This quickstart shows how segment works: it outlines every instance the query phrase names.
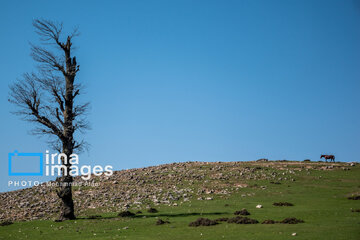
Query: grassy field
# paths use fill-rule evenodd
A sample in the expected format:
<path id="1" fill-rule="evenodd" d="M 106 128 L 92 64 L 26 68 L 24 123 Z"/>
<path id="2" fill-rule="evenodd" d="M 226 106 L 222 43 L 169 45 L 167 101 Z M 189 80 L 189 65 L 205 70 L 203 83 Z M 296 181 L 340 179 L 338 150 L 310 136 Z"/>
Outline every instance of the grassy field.
<path id="1" fill-rule="evenodd" d="M 348 200 L 347 196 L 360 193 L 360 166 L 358 165 L 347 171 L 342 169 L 328 170 L 311 170 L 298 172 L 295 176 L 295 181 L 287 180 L 283 181 L 279 184 L 273 184 L 266 180 L 247 180 L 248 188 L 241 188 L 233 194 L 224 196 L 219 195 L 213 196 L 213 200 L 199 200 L 195 198 L 188 202 L 179 202 L 177 206 L 160 205 L 155 207 L 159 213 L 148 213 L 145 209 L 141 209 L 142 213 L 132 218 L 122 218 L 117 216 L 118 212 L 110 212 L 104 213 L 99 210 L 92 209 L 85 215 L 74 221 L 57 222 L 46 220 L 40 220 L 24 222 L 16 222 L 10 225 L 0 227 L 0 239 L 131 239 L 162 239 L 166 240 L 187 239 L 277 239 L 338 239 L 351 240 L 360 239 L 360 212 L 352 212 L 351 209 L 360 209 L 360 200 Z M 200 217 L 214 219 L 222 217 L 234 217 L 233 212 L 240 209 L 245 208 L 252 214 L 248 217 L 259 220 L 259 224 L 236 224 L 223 222 L 213 226 L 189 227 L 188 224 Z M 288 217 L 295 217 L 306 222 L 298 224 L 260 224 L 266 219 L 281 220 Z M 274 202 L 292 202 L 294 206 L 281 207 L 273 206 Z M 169 221 L 169 224 L 159 225 L 155 224 L 158 218 Z M 88 216 L 94 214 L 101 215 L 99 219 L 89 219 Z M 255 208 L 260 203 L 264 208 Z M 128 209 L 134 213 L 139 209 Z M 296 232 L 296 236 L 291 235 Z"/>

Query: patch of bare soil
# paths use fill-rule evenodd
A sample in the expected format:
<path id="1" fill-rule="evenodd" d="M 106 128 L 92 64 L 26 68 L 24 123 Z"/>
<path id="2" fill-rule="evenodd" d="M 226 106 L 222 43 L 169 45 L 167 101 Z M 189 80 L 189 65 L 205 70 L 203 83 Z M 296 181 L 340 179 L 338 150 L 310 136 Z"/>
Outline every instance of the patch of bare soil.
<path id="1" fill-rule="evenodd" d="M 269 183 L 274 184 L 282 184 L 280 182 L 276 182 L 272 181 Z"/>
<path id="2" fill-rule="evenodd" d="M 272 204 L 275 206 L 294 206 L 294 204 L 287 202 L 276 202 Z"/>
<path id="3" fill-rule="evenodd" d="M 91 215 L 86 218 L 90 219 L 97 219 L 103 217 L 100 215 Z"/>
<path id="4" fill-rule="evenodd" d="M 224 218 L 219 218 L 215 219 L 215 221 L 220 222 L 227 222 L 229 218 L 223 217 Z"/>
<path id="5" fill-rule="evenodd" d="M 354 195 L 347 198 L 350 200 L 360 200 L 360 195 Z"/>
<path id="6" fill-rule="evenodd" d="M 261 223 L 264 224 L 274 224 L 278 222 L 273 220 L 267 219 L 269 220 L 265 220 Z"/>
<path id="7" fill-rule="evenodd" d="M 135 214 L 129 211 L 122 211 L 124 212 L 120 212 L 118 215 L 118 216 L 123 217 L 131 217 L 135 216 Z"/>
<path id="8" fill-rule="evenodd" d="M 257 220 L 246 217 L 237 216 L 237 217 L 232 218 L 228 219 L 228 223 L 245 224 L 255 224 L 260 223 Z"/>
<path id="9" fill-rule="evenodd" d="M 148 211 L 150 213 L 156 213 L 159 211 L 157 209 L 153 208 L 149 208 Z"/>
<path id="10" fill-rule="evenodd" d="M 158 219 L 156 223 L 156 225 L 161 225 L 171 223 L 169 221 L 165 221 L 161 219 Z"/>
<path id="11" fill-rule="evenodd" d="M 209 218 L 199 218 L 195 221 L 190 223 L 189 226 L 193 227 L 204 226 L 210 226 L 218 224 L 219 223 L 213 220 L 207 219 Z"/>
<path id="12" fill-rule="evenodd" d="M 250 215 L 250 214 L 244 207 L 243 209 L 239 211 L 235 211 L 234 214 L 235 215 Z"/>
<path id="13" fill-rule="evenodd" d="M 13 224 L 13 222 L 8 220 L 3 220 L 5 221 L 0 222 L 0 226 L 5 226 Z"/>
<path id="14" fill-rule="evenodd" d="M 350 211 L 355 212 L 360 212 L 360 209 L 353 209 Z"/>
<path id="15" fill-rule="evenodd" d="M 280 222 L 280 223 L 287 224 L 293 224 L 304 223 L 304 221 L 300 219 L 294 218 L 285 218 L 285 219 Z"/>

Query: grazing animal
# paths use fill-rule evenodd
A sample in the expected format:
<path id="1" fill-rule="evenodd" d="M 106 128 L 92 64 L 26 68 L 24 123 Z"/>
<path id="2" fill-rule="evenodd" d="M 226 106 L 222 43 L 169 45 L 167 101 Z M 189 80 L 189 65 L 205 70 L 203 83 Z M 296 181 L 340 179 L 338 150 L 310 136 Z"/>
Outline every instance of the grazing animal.
<path id="1" fill-rule="evenodd" d="M 335 162 L 335 156 L 333 155 L 321 155 L 320 159 L 323 158 L 325 158 L 326 163 L 328 159 L 333 162 Z"/>

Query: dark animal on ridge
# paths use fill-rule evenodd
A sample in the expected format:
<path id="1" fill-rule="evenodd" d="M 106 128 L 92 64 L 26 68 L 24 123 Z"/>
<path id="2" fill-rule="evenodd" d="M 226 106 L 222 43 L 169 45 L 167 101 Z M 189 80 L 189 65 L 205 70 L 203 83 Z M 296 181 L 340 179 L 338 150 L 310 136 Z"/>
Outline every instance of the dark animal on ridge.
<path id="1" fill-rule="evenodd" d="M 330 162 L 333 161 L 331 162 L 335 162 L 335 156 L 333 155 L 321 155 L 320 159 L 323 158 L 325 158 L 326 163 L 329 158 Z"/>

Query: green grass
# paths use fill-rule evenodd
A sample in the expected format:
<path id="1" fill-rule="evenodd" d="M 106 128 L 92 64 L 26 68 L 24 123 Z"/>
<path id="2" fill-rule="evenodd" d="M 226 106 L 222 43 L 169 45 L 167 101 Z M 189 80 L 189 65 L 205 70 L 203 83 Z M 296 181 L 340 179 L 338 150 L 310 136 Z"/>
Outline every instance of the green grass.
<path id="1" fill-rule="evenodd" d="M 147 213 L 145 208 L 142 213 L 133 218 L 119 218 L 116 213 L 103 213 L 92 210 L 87 214 L 98 214 L 103 216 L 99 219 L 86 219 L 86 216 L 80 216 L 77 220 L 64 222 L 42 221 L 16 222 L 12 225 L 0 227 L 0 239 L 136 239 L 162 239 L 166 240 L 187 239 L 254 239 L 274 239 L 278 240 L 291 238 L 300 239 L 342 239 L 351 240 L 360 239 L 360 212 L 351 212 L 351 208 L 360 209 L 360 201 L 346 199 L 352 193 L 360 193 L 360 166 L 352 167 L 350 171 L 338 170 L 327 171 L 311 170 L 309 176 L 306 171 L 297 172 L 295 176 L 296 181 L 283 181 L 280 185 L 270 184 L 268 180 L 250 180 L 246 183 L 253 187 L 241 188 L 230 196 L 224 195 L 210 195 L 215 199 L 210 201 L 199 201 L 195 198 L 190 202 L 183 203 L 178 206 L 155 206 L 160 212 L 153 214 Z M 291 225 L 287 224 L 274 224 L 270 225 L 260 224 L 245 225 L 222 223 L 214 226 L 193 228 L 188 226 L 190 222 L 200 217 L 206 217 L 211 219 L 234 216 L 232 212 L 245 208 L 252 214 L 248 216 L 261 222 L 266 219 L 281 220 L 287 217 L 294 217 L 304 220 L 305 223 Z M 274 207 L 272 202 L 286 201 L 293 203 L 293 207 Z M 157 218 L 170 221 L 170 224 L 155 226 Z M 256 204 L 264 205 L 262 209 L 255 209 Z M 243 197 L 242 195 L 247 193 L 256 195 Z M 294 232 L 298 234 L 294 237 L 290 236 Z M 266 186 L 266 189 L 261 189 L 260 186 Z"/>

